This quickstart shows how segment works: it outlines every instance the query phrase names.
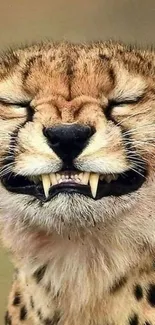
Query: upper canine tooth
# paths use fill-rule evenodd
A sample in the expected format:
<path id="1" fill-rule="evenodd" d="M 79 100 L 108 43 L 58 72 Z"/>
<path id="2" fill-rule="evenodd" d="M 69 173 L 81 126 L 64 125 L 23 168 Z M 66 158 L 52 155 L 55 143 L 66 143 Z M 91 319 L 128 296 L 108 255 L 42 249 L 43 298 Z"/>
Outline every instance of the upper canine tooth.
<path id="1" fill-rule="evenodd" d="M 49 175 L 52 186 L 57 184 L 57 179 L 55 173 L 52 173 Z"/>
<path id="2" fill-rule="evenodd" d="M 90 174 L 89 172 L 84 172 L 82 176 L 82 183 L 85 185 L 87 185 L 89 180 Z"/>
<path id="3" fill-rule="evenodd" d="M 42 179 L 43 187 L 46 198 L 48 197 L 50 185 L 51 183 L 50 178 L 48 174 L 42 174 L 41 177 L 42 175 Z"/>
<path id="4" fill-rule="evenodd" d="M 99 177 L 99 174 L 93 173 L 91 173 L 90 176 L 89 181 L 92 194 L 92 195 L 95 199 L 96 195 L 98 186 Z"/>

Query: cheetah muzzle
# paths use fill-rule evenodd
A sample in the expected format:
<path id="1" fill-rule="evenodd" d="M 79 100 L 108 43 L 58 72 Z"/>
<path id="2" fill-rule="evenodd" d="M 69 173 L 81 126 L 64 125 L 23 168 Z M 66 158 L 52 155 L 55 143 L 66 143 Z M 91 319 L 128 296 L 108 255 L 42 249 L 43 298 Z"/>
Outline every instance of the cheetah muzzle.
<path id="1" fill-rule="evenodd" d="M 104 174 L 88 172 L 88 171 L 79 170 L 74 162 L 74 159 L 88 143 L 89 140 L 95 132 L 94 128 L 87 126 L 77 125 L 79 124 L 67 125 L 63 124 L 44 130 L 44 134 L 47 138 L 50 146 L 63 161 L 62 168 L 54 173 L 39 175 L 28 177 L 19 176 L 13 173 L 9 173 L 2 177 L 2 182 L 6 189 L 12 192 L 31 195 L 44 202 L 50 201 L 52 198 L 60 193 L 65 193 L 70 194 L 76 193 L 85 195 L 97 200 L 107 196 L 121 196 L 132 192 L 140 188 L 145 180 L 146 172 L 143 159 L 141 157 L 141 164 L 134 166 L 134 170 L 127 170 L 123 173 L 110 173 Z"/>

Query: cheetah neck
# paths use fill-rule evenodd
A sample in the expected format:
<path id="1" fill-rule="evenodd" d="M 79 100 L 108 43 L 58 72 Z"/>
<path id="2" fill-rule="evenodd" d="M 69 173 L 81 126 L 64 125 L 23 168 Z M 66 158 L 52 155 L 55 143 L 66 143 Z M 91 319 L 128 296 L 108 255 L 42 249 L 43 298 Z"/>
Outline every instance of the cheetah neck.
<path id="1" fill-rule="evenodd" d="M 101 324 L 105 322 L 109 324 L 115 324 L 122 325 L 139 317 L 138 312 L 140 311 L 142 319 L 145 319 L 150 310 L 154 307 L 151 302 L 152 296 L 151 290 L 155 287 L 155 275 L 153 261 L 153 257 L 148 257 L 146 253 L 144 257 L 139 262 L 139 266 L 132 269 L 118 279 L 117 274 L 118 269 L 113 276 L 108 275 L 109 270 L 105 273 L 97 268 L 93 262 L 86 267 L 81 261 L 80 268 L 76 271 L 74 263 L 69 263 L 68 268 L 66 263 L 60 261 L 59 265 L 56 265 L 54 260 L 47 265 L 37 267 L 33 272 L 26 272 L 24 267 L 19 270 L 17 280 L 20 284 L 21 290 L 24 294 L 25 303 L 31 314 L 33 319 L 38 314 L 38 324 L 42 324 L 41 318 L 50 320 L 57 319 L 57 323 L 50 323 L 48 324 L 72 325 L 70 324 L 78 325 Z M 109 286 L 106 285 L 108 281 Z M 139 324 L 133 323 L 130 324 Z"/>

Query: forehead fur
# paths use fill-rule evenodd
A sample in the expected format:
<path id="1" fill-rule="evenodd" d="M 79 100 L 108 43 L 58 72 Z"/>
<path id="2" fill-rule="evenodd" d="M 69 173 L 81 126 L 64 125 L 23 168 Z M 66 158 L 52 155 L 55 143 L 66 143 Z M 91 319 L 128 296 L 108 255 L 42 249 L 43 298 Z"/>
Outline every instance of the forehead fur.
<path id="1" fill-rule="evenodd" d="M 61 66 L 61 69 L 65 71 L 65 66 L 67 74 L 72 74 L 72 63 L 74 63 L 79 59 L 89 61 L 90 59 L 93 60 L 93 66 L 97 63 L 97 59 L 101 58 L 105 63 L 112 59 L 122 62 L 129 71 L 138 73 L 150 76 L 150 71 L 154 72 L 155 64 L 155 57 L 153 51 L 141 50 L 137 48 L 132 46 L 128 46 L 117 42 L 107 41 L 109 42 L 100 42 L 80 44 L 74 44 L 66 42 L 60 43 L 59 42 L 55 43 L 50 42 L 38 44 L 16 50 L 11 50 L 1 55 L 0 68 L 1 77 L 5 75 L 14 69 L 19 63 L 23 62 L 28 64 L 26 68 L 31 68 L 35 62 L 39 60 L 39 62 L 43 64 L 45 60 L 49 63 L 57 61 L 57 68 Z"/>
<path id="2" fill-rule="evenodd" d="M 2 56 L 0 63 L 0 75 L 1 79 L 0 88 L 0 96 L 12 97 L 13 96 L 24 99 L 23 96 L 32 98 L 41 92 L 51 93 L 58 93 L 66 99 L 70 100 L 76 97 L 83 95 L 100 98 L 104 92 L 105 97 L 115 88 L 114 96 L 120 95 L 120 89 L 122 84 L 127 95 L 132 96 L 132 90 L 139 95 L 144 90 L 145 86 L 143 81 L 144 77 L 148 79 L 149 83 L 153 81 L 155 72 L 154 59 L 154 54 L 150 52 L 138 50 L 121 44 L 110 42 L 96 42 L 98 43 L 82 44 L 60 43 L 45 43 L 25 48 L 10 52 Z"/>

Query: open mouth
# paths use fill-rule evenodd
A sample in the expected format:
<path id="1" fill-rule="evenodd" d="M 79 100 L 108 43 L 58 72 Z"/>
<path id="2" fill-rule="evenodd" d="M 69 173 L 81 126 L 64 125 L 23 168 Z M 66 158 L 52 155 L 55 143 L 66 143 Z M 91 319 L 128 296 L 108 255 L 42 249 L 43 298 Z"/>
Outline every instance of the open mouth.
<path id="1" fill-rule="evenodd" d="M 49 201 L 55 196 L 61 193 L 66 193 L 70 194 L 77 193 L 85 195 L 97 200 L 107 196 L 119 196 L 124 195 L 130 193 L 139 189 L 144 182 L 146 177 L 146 170 L 142 169 L 137 171 L 129 170 L 124 173 L 120 174 L 105 174 L 82 172 L 77 170 L 69 171 L 65 171 L 57 173 L 46 174 L 28 177 L 21 176 L 11 173 L 4 176 L 1 178 L 2 183 L 8 191 L 23 194 L 31 195 L 35 197 L 44 202 Z"/>

